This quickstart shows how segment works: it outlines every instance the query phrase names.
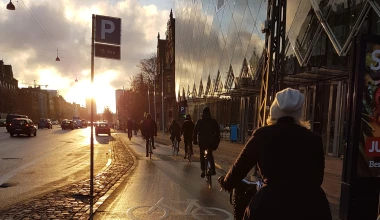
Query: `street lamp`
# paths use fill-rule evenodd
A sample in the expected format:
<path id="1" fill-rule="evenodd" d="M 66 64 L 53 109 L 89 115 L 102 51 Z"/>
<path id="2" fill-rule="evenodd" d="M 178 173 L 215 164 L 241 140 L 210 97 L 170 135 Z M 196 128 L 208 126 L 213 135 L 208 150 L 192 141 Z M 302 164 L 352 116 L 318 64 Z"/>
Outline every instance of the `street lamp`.
<path id="1" fill-rule="evenodd" d="M 60 59 L 58 55 L 58 48 L 57 50 L 57 54 L 56 61 L 60 61 Z"/>
<path id="2" fill-rule="evenodd" d="M 6 9 L 11 10 L 15 10 L 15 6 L 13 4 L 11 0 L 9 0 L 11 1 L 7 4 Z"/>

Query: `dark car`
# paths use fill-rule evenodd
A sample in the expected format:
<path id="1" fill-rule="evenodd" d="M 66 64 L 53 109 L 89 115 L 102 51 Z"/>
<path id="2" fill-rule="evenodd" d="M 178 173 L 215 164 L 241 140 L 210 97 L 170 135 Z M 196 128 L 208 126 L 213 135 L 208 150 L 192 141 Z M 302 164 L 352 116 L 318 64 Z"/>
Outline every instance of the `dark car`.
<path id="1" fill-rule="evenodd" d="M 75 127 L 74 122 L 70 120 L 64 120 L 63 122 L 62 120 L 61 126 L 62 130 L 71 129 L 72 131 Z"/>
<path id="2" fill-rule="evenodd" d="M 6 125 L 6 119 L 0 119 L 0 127 L 5 127 Z"/>
<path id="3" fill-rule="evenodd" d="M 98 136 L 100 134 L 108 134 L 108 136 L 111 136 L 110 128 L 108 124 L 109 123 L 104 122 L 100 122 L 96 124 L 95 131 L 96 136 Z"/>
<path id="4" fill-rule="evenodd" d="M 22 134 L 27 135 L 30 137 L 33 135 L 36 136 L 37 134 L 37 129 L 34 124 L 32 120 L 27 118 L 14 118 L 11 123 L 10 126 L 10 136 L 13 137 L 13 135 L 17 134 L 18 135 Z"/>
<path id="5" fill-rule="evenodd" d="M 6 118 L 6 126 L 7 132 L 10 132 L 10 124 L 11 124 L 13 119 L 16 118 L 27 118 L 29 117 L 25 115 L 15 114 L 8 114 Z"/>
<path id="6" fill-rule="evenodd" d="M 52 121 L 51 123 L 50 119 L 40 119 L 38 123 L 38 129 L 49 128 L 47 129 L 52 129 Z"/>

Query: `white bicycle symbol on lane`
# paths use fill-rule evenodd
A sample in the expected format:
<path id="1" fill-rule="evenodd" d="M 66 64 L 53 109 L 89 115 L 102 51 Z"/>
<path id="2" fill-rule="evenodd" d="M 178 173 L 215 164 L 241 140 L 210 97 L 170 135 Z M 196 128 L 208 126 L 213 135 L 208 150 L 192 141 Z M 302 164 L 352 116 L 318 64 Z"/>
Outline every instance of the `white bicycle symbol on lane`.
<path id="1" fill-rule="evenodd" d="M 164 203 L 164 196 L 157 203 L 152 206 L 138 206 L 127 209 L 127 214 L 128 218 L 136 220 L 141 219 L 163 219 L 168 218 L 171 212 L 176 214 L 189 216 L 192 215 L 194 219 L 205 219 L 203 218 L 212 219 L 218 219 L 232 220 L 234 219 L 233 215 L 229 212 L 225 210 L 213 207 L 203 207 L 198 204 L 198 200 L 192 199 L 188 199 L 187 202 L 170 202 L 173 204 L 187 204 L 185 211 L 175 208 L 171 207 Z"/>

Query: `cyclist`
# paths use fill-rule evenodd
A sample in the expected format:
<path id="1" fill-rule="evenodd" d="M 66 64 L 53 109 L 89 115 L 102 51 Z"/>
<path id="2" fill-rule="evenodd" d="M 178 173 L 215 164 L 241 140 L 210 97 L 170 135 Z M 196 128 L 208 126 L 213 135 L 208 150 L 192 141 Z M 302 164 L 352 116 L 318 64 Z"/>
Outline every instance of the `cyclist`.
<path id="1" fill-rule="evenodd" d="M 209 107 L 205 107 L 203 110 L 202 118 L 198 120 L 195 126 L 193 133 L 193 145 L 197 145 L 199 140 L 200 155 L 201 171 L 202 169 L 201 176 L 203 179 L 205 176 L 204 168 L 205 169 L 204 151 L 207 149 L 211 164 L 212 174 L 212 175 L 216 175 L 215 169 L 215 165 L 213 156 L 212 152 L 213 150 L 210 145 L 211 145 L 211 140 L 216 137 L 218 140 L 220 136 L 220 129 L 219 125 L 216 120 L 211 117 L 211 115 Z"/>
<path id="2" fill-rule="evenodd" d="M 131 141 L 133 126 L 133 121 L 129 118 L 128 117 L 127 123 L 128 137 Z"/>
<path id="3" fill-rule="evenodd" d="M 195 125 L 191 118 L 190 114 L 187 114 L 184 122 L 182 126 L 181 132 L 181 136 L 182 134 L 184 138 L 185 150 L 185 154 L 184 159 L 188 158 L 187 157 L 187 154 L 189 146 L 191 147 L 192 138 L 193 136 L 193 132 Z"/>
<path id="4" fill-rule="evenodd" d="M 153 149 L 157 149 L 156 148 L 154 144 L 154 136 L 157 136 L 157 125 L 155 121 L 151 118 L 151 114 L 148 113 L 145 120 L 142 123 L 142 134 L 143 136 L 146 140 L 146 157 L 148 157 L 149 143 L 149 139 L 151 139 L 152 143 Z"/>
<path id="5" fill-rule="evenodd" d="M 174 141 L 177 140 L 178 142 L 178 148 L 179 146 L 181 131 L 181 129 L 179 124 L 176 120 L 172 120 L 172 121 L 169 127 L 170 138 L 172 142 L 173 147 L 174 145 Z M 179 151 L 179 148 L 178 149 Z"/>
<path id="6" fill-rule="evenodd" d="M 270 113 L 267 121 L 268 125 L 255 130 L 235 162 L 231 167 L 225 177 L 220 177 L 220 183 L 225 190 L 229 191 L 236 187 L 252 168 L 253 166 L 257 165 L 261 176 L 264 181 L 264 186 L 253 198 L 247 208 L 244 215 L 244 219 L 262 219 L 331 220 L 332 218 L 328 201 L 321 185 L 323 181 L 324 169 L 324 155 L 322 138 L 317 134 L 309 130 L 311 125 L 308 122 L 301 120 L 303 107 L 305 98 L 303 94 L 298 90 L 287 88 L 277 93 L 270 109 Z M 284 167 L 291 167 L 292 175 L 284 171 Z"/>

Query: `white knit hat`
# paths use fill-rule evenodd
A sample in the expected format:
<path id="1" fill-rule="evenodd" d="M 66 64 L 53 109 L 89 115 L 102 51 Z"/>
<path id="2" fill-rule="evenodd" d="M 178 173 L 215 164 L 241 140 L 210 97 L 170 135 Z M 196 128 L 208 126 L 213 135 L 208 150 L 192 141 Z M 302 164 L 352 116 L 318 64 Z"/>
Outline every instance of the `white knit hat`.
<path id="1" fill-rule="evenodd" d="M 282 117 L 288 116 L 293 117 L 294 121 L 298 121 L 301 119 L 302 115 L 302 109 L 304 102 L 305 99 L 303 94 L 298 90 L 289 88 L 280 91 L 276 93 L 276 95 L 275 99 L 272 104 L 270 110 L 270 115 L 271 119 L 278 119 Z"/>

